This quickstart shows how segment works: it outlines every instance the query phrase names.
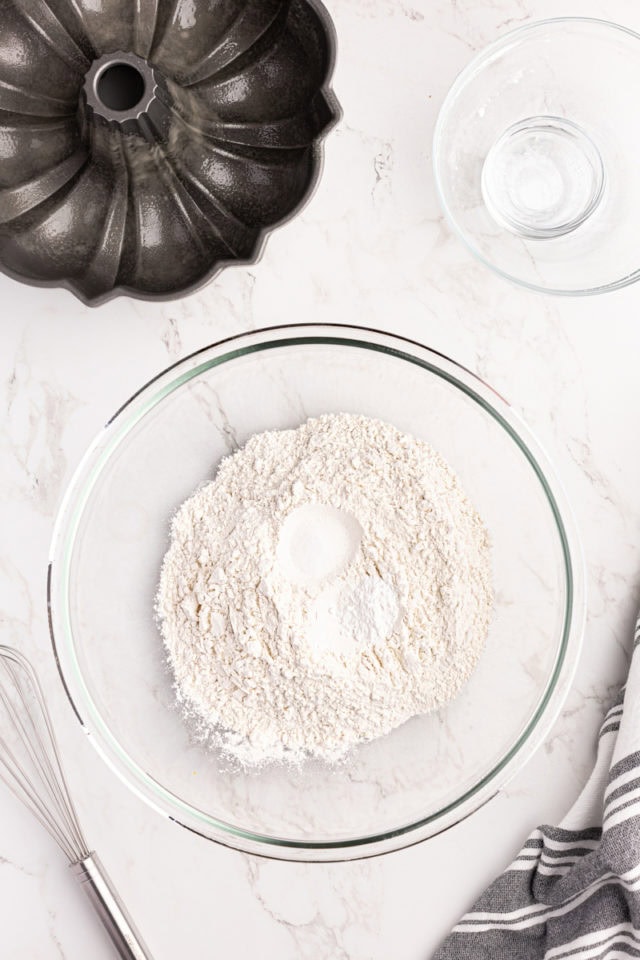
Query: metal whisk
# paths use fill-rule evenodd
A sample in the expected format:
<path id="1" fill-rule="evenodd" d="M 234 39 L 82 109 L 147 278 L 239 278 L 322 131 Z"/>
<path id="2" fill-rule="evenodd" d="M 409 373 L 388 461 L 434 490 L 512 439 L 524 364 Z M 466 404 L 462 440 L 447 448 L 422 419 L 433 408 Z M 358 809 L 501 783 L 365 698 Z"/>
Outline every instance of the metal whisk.
<path id="1" fill-rule="evenodd" d="M 58 844 L 69 859 L 72 870 L 96 909 L 122 960 L 151 960 L 151 956 L 136 930 L 122 902 L 113 887 L 96 854 L 90 851 L 82 833 L 66 782 L 52 724 L 38 679 L 31 665 L 23 655 L 8 646 L 0 645 L 0 777 L 33 814 Z"/>

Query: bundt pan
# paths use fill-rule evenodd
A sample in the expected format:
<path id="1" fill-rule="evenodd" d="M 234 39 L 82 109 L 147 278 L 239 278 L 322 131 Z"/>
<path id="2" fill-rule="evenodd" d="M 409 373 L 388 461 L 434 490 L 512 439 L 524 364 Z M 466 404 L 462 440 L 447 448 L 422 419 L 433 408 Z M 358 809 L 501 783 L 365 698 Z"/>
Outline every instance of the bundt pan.
<path id="1" fill-rule="evenodd" d="M 197 287 L 230 261 L 255 262 L 267 229 L 291 216 L 311 190 L 320 170 L 320 140 L 338 116 L 338 106 L 328 87 L 335 50 L 334 31 L 327 13 L 315 3 L 303 0 L 0 0 L 0 267 L 12 277 L 35 284 L 65 286 L 90 305 L 122 293 L 145 298 L 170 298 Z"/>

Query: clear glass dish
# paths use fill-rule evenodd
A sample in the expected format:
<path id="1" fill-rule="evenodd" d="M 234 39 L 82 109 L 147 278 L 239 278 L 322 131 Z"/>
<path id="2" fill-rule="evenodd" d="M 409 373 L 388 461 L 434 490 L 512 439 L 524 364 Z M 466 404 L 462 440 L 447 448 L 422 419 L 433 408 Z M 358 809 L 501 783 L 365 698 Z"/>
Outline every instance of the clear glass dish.
<path id="1" fill-rule="evenodd" d="M 584 612 L 582 560 L 570 513 L 544 454 L 506 402 L 468 371 L 429 349 L 394 336 L 353 327 L 312 325 L 275 328 L 243 335 L 209 347 L 176 364 L 140 390 L 103 429 L 81 463 L 61 506 L 53 539 L 49 575 L 50 619 L 54 648 L 64 683 L 78 718 L 102 756 L 135 792 L 166 816 L 205 837 L 252 852 L 285 859 L 334 860 L 369 856 L 412 844 L 453 825 L 492 797 L 544 739 L 567 693 L 579 652 Z M 496 610 L 487 645 L 475 674 L 457 699 L 440 712 L 415 718 L 386 737 L 357 748 L 343 767 L 311 763 L 298 770 L 276 765 L 252 772 L 230 771 L 215 753 L 196 743 L 175 706 L 172 682 L 152 608 L 173 511 L 198 485 L 212 477 L 221 458 L 257 431 L 297 426 L 309 416 L 343 411 L 378 417 L 434 445 L 453 466 L 491 533 Z"/>
<path id="2" fill-rule="evenodd" d="M 640 35 L 621 26 L 590 18 L 559 18 L 523 25 L 484 49 L 457 77 L 442 106 L 435 130 L 433 157 L 435 177 L 442 206 L 453 228 L 475 256 L 501 276 L 533 289 L 564 295 L 589 295 L 623 287 L 638 279 L 637 224 L 640 217 L 640 177 L 637 160 L 640 144 L 640 125 L 637 119 L 637 96 L 640 89 Z"/>

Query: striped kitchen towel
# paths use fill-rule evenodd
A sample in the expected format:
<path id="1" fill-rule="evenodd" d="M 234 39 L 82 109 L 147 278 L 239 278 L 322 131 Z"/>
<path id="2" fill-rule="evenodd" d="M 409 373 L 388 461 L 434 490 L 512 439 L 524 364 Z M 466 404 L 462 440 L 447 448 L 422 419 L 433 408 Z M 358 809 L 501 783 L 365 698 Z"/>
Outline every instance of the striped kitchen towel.
<path id="1" fill-rule="evenodd" d="M 542 826 L 531 834 L 515 861 L 486 891 L 435 954 L 434 960 L 607 960 L 640 959 L 640 649 L 640 620 L 636 627 L 633 656 L 627 682 L 601 726 L 596 766 L 583 792 L 560 826 Z"/>

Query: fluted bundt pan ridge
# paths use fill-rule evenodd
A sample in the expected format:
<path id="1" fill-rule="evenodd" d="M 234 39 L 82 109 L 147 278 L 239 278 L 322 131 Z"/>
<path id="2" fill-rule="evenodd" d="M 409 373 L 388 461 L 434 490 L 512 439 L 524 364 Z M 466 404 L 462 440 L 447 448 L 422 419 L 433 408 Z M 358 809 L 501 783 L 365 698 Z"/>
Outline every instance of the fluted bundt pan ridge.
<path id="1" fill-rule="evenodd" d="M 90 305 L 122 293 L 145 298 L 170 298 L 195 288 L 227 263 L 256 261 L 266 230 L 291 216 L 309 194 L 321 168 L 320 141 L 340 113 L 329 86 L 335 48 L 333 27 L 327 13 L 313 0 L 0 0 L 0 268 L 11 276 L 34 284 L 65 286 Z"/>

